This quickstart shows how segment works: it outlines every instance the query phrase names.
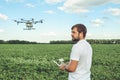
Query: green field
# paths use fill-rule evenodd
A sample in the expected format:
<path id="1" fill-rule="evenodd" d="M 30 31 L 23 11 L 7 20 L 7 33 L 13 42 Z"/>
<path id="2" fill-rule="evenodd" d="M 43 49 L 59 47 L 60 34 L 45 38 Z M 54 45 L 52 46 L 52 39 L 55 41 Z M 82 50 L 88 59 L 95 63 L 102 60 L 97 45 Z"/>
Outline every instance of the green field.
<path id="1" fill-rule="evenodd" d="M 69 55 L 72 45 L 73 44 L 0 44 L 0 80 L 67 80 L 68 74 L 68 73 L 64 71 L 60 71 L 56 64 L 55 64 L 51 61 L 54 59 L 64 58 L 66 60 L 64 61 L 69 61 Z M 120 80 L 120 44 L 94 44 L 95 45 L 92 45 L 93 51 L 93 55 L 92 70 L 91 68 L 92 76 L 91 74 L 92 80 Z"/>

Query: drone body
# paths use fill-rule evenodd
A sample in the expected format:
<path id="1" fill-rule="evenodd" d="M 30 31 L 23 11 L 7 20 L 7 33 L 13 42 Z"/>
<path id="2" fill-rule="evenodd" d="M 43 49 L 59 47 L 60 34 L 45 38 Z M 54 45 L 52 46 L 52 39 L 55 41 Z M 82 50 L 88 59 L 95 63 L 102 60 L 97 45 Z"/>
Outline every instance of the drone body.
<path id="1" fill-rule="evenodd" d="M 20 21 L 14 20 L 17 24 L 18 25 L 20 23 L 25 23 L 26 24 L 26 28 L 23 30 L 35 30 L 35 28 L 33 28 L 33 24 L 42 23 L 43 23 L 43 20 L 35 21 L 34 20 L 33 18 L 29 20 L 21 19 Z"/>

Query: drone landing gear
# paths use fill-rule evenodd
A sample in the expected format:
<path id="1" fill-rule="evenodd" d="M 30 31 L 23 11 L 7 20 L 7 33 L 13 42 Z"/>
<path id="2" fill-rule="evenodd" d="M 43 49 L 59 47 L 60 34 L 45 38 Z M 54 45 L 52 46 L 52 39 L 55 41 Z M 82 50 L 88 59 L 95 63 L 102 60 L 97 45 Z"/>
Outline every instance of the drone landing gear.
<path id="1" fill-rule="evenodd" d="M 35 30 L 35 28 L 25 28 L 22 30 Z"/>

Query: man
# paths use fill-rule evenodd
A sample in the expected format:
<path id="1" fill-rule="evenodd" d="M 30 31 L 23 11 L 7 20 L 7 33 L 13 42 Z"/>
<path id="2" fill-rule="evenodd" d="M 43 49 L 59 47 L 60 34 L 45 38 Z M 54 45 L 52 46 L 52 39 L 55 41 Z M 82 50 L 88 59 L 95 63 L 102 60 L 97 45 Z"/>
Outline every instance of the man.
<path id="1" fill-rule="evenodd" d="M 78 24 L 74 25 L 71 29 L 72 31 L 71 33 L 72 39 L 73 41 L 77 41 L 77 43 L 73 45 L 70 56 L 70 62 L 67 64 L 61 64 L 60 67 L 61 70 L 65 70 L 69 72 L 69 75 L 68 80 L 90 80 L 90 76 L 91 72 L 90 70 L 92 62 L 92 49 L 90 45 L 85 39 L 87 31 L 86 27 L 82 24 Z"/>

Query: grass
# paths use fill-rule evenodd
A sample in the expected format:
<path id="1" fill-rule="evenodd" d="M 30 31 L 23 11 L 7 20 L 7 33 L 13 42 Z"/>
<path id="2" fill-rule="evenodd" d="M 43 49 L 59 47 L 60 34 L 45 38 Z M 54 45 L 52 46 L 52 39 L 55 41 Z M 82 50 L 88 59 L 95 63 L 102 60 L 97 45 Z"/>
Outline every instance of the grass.
<path id="1" fill-rule="evenodd" d="M 66 60 L 64 61 L 69 61 L 69 57 L 72 45 L 70 44 L 0 44 L 0 80 L 67 80 L 68 74 L 68 73 L 64 71 L 60 71 L 56 64 L 53 63 L 52 60 L 63 58 Z M 92 73 L 91 78 L 92 76 L 92 80 L 120 80 L 120 69 L 120 44 L 94 44 L 92 45 L 93 51 L 93 59 L 91 71 Z"/>

